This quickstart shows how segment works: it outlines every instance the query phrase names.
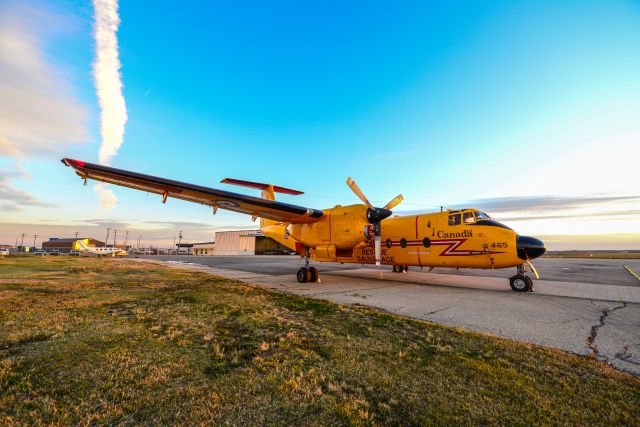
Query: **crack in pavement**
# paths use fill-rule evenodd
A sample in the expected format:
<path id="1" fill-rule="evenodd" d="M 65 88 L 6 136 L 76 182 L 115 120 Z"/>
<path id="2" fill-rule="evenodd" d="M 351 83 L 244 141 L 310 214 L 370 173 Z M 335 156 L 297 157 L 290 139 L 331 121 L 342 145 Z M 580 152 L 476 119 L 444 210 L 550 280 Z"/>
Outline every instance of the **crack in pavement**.
<path id="1" fill-rule="evenodd" d="M 444 311 L 453 307 L 454 306 L 450 306 L 446 307 L 422 314 L 425 316 L 428 316 L 434 314 Z"/>
<path id="2" fill-rule="evenodd" d="M 615 356 L 616 358 L 625 362 L 640 366 L 640 362 L 637 362 L 629 359 L 632 357 L 632 354 L 628 353 L 628 350 L 629 346 L 627 345 L 623 347 L 623 351 L 616 353 Z"/>
<path id="3" fill-rule="evenodd" d="M 605 325 L 605 320 L 609 314 L 620 309 L 627 308 L 627 303 L 622 301 L 622 305 L 614 307 L 610 309 L 607 308 L 602 310 L 602 314 L 600 316 L 598 324 L 592 326 L 591 329 L 590 334 L 587 339 L 587 346 L 593 353 L 596 357 L 600 357 L 607 361 L 610 359 L 606 356 L 600 355 L 597 345 L 595 341 L 597 337 L 599 329 Z"/>

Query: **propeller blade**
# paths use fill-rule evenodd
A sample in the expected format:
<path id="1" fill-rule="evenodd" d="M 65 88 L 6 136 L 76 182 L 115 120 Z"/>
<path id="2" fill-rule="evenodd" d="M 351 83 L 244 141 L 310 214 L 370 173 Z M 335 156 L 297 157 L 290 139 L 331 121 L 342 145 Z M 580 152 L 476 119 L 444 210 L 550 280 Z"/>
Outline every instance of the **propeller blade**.
<path id="1" fill-rule="evenodd" d="M 375 209 L 373 205 L 368 201 L 364 194 L 355 182 L 351 177 L 348 177 L 347 181 L 346 182 L 347 184 L 356 195 L 371 209 Z"/>
<path id="2" fill-rule="evenodd" d="M 392 209 L 403 201 L 404 199 L 402 194 L 399 194 L 385 205 L 384 208 L 385 209 L 391 210 Z"/>
<path id="3" fill-rule="evenodd" d="M 537 271 L 533 265 L 529 260 L 526 260 L 527 263 L 536 277 L 536 279 L 540 279 L 540 277 Z"/>

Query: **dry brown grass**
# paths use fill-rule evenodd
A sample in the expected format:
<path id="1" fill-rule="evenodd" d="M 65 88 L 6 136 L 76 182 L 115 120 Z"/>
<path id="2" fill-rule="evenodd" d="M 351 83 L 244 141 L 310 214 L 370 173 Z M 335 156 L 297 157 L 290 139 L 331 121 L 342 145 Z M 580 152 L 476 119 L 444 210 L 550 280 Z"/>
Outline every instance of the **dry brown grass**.
<path id="1" fill-rule="evenodd" d="M 0 261 L 0 424 L 170 424 L 365 424 L 639 424 L 640 381 L 592 359 L 402 318 L 367 308 L 339 306 L 331 303 L 272 293 L 237 282 L 125 260 L 61 259 L 9 258 Z"/>

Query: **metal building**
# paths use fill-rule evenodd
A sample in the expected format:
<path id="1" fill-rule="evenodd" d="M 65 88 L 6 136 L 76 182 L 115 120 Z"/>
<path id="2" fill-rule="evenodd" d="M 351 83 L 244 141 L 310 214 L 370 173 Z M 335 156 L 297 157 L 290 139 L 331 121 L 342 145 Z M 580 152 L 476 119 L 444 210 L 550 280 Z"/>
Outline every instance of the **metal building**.
<path id="1" fill-rule="evenodd" d="M 216 255 L 220 256 L 249 255 L 265 255 L 290 254 L 291 250 L 272 239 L 264 235 L 259 230 L 241 230 L 237 231 L 215 232 L 215 242 L 198 243 L 192 244 L 191 253 L 194 255 Z"/>

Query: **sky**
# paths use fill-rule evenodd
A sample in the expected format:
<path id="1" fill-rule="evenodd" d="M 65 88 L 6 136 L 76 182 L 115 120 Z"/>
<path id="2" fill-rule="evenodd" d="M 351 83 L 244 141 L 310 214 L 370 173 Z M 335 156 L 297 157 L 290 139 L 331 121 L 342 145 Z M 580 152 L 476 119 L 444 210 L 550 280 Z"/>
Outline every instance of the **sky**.
<path id="1" fill-rule="evenodd" d="M 64 156 L 154 175 L 249 194 L 254 192 L 218 183 L 226 177 L 272 183 L 305 191 L 303 196 L 280 196 L 282 201 L 317 209 L 360 202 L 344 183 L 352 175 L 371 201 L 382 205 L 400 192 L 406 200 L 394 210 L 397 214 L 436 211 L 441 206 L 453 208 L 478 207 L 521 233 L 542 238 L 550 249 L 640 249 L 640 42 L 640 3 L 634 1 L 408 2 L 191 2 L 187 5 L 167 1 L 137 2 L 55 0 L 46 2 L 0 0 L 0 243 L 30 242 L 81 234 L 104 240 L 108 227 L 143 245 L 169 245 L 182 229 L 183 241 L 211 241 L 216 230 L 257 228 L 248 216 L 219 210 L 215 216 L 204 206 L 171 199 L 163 206 L 160 197 L 123 188 L 83 186 L 81 180 L 59 161 Z"/>

